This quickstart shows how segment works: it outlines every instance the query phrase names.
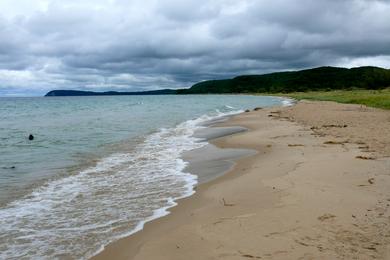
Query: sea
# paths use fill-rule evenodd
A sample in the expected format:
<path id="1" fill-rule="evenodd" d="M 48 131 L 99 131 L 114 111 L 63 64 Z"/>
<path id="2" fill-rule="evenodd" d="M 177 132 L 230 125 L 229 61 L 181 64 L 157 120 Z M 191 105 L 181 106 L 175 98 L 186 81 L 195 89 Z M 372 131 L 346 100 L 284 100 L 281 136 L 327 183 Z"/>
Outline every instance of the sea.
<path id="1" fill-rule="evenodd" d="M 266 107 L 287 104 L 288 100 L 277 97 L 238 95 L 158 95 L 154 96 L 46 97 L 12 98 L 0 98 L 0 259 L 87 259 L 101 251 L 105 245 L 141 230 L 146 222 L 168 214 L 168 209 L 176 205 L 176 200 L 189 196 L 194 193 L 194 187 L 197 183 L 197 176 L 186 171 L 187 162 L 181 158 L 182 153 L 208 145 L 207 141 L 193 136 L 194 132 L 205 127 L 209 121 L 234 115 L 255 107 Z M 35 137 L 29 141 L 29 134 Z"/>

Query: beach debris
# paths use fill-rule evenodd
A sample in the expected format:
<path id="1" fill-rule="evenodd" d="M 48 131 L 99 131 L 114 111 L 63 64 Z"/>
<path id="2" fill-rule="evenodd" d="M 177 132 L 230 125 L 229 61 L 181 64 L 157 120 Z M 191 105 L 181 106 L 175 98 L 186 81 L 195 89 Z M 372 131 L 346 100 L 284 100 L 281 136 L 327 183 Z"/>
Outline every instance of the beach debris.
<path id="1" fill-rule="evenodd" d="M 263 109 L 262 107 L 256 107 L 252 110 L 257 111 Z"/>
<path id="2" fill-rule="evenodd" d="M 269 114 L 268 117 L 273 117 L 277 119 L 283 119 L 289 121 L 293 121 L 293 119 L 287 116 L 281 116 L 279 111 L 279 113 L 275 112 L 269 112 L 271 113 L 275 113 L 273 114 Z"/>
<path id="3" fill-rule="evenodd" d="M 265 146 L 268 148 L 272 147 L 272 144 L 269 144 Z"/>
<path id="4" fill-rule="evenodd" d="M 271 113 L 267 116 L 270 117 L 280 117 L 280 115 L 281 111 L 271 111 L 268 113 Z"/>
<path id="5" fill-rule="evenodd" d="M 243 251 L 238 251 L 241 256 L 242 257 L 256 259 L 262 259 L 262 257 L 260 256 L 253 255 L 245 253 L 241 252 Z"/>
<path id="6" fill-rule="evenodd" d="M 289 147 L 293 147 L 304 146 L 303 144 L 288 144 Z"/>
<path id="7" fill-rule="evenodd" d="M 327 128 L 345 128 L 349 126 L 345 124 L 344 125 L 340 125 L 331 124 L 327 125 L 322 125 L 322 127 Z"/>
<path id="8" fill-rule="evenodd" d="M 219 220 L 215 222 L 214 221 L 213 225 L 217 225 L 218 224 L 223 223 L 223 220 Z"/>
<path id="9" fill-rule="evenodd" d="M 297 239 L 295 239 L 295 242 L 303 246 L 307 246 L 305 247 L 310 246 L 309 244 L 305 243 L 304 242 Z"/>
<path id="10" fill-rule="evenodd" d="M 324 144 L 344 144 L 350 142 L 348 140 L 344 141 L 335 141 L 331 140 L 329 141 L 325 141 Z"/>
<path id="11" fill-rule="evenodd" d="M 315 131 L 312 133 L 310 134 L 316 137 L 322 137 L 327 136 L 323 133 L 320 133 Z"/>
<path id="12" fill-rule="evenodd" d="M 365 160 L 374 160 L 377 158 L 368 156 L 364 156 L 358 155 L 360 156 L 356 156 L 355 158 Z"/>
<path id="13" fill-rule="evenodd" d="M 370 184 L 374 184 L 375 179 L 373 178 L 369 178 L 368 181 Z"/>
<path id="14" fill-rule="evenodd" d="M 226 202 L 224 198 L 222 198 L 223 206 L 235 206 L 235 204 L 227 203 Z"/>
<path id="15" fill-rule="evenodd" d="M 270 137 L 271 139 L 275 139 L 289 137 L 292 135 L 277 135 L 279 136 Z"/>
<path id="16" fill-rule="evenodd" d="M 376 251 L 377 250 L 374 246 L 371 246 L 367 247 L 362 247 L 369 250 L 373 250 Z"/>
<path id="17" fill-rule="evenodd" d="M 34 139 L 34 137 L 31 133 L 28 138 L 30 141 Z"/>
<path id="18" fill-rule="evenodd" d="M 318 220 L 323 221 L 335 218 L 336 216 L 332 214 L 328 213 L 327 213 L 323 215 L 318 217 Z"/>

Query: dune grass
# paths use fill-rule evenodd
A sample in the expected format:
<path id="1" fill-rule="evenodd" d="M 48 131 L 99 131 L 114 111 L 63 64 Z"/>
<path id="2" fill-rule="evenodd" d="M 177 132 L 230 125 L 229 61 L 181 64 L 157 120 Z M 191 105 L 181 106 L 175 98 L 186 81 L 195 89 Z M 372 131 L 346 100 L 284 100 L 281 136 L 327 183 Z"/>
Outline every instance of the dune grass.
<path id="1" fill-rule="evenodd" d="M 390 88 L 380 90 L 364 90 L 332 91 L 328 91 L 298 92 L 285 94 L 281 94 L 281 96 L 285 96 L 293 98 L 300 100 L 304 99 L 309 100 L 332 101 L 343 103 L 358 104 L 362 104 L 367 106 L 385 109 L 390 109 Z"/>

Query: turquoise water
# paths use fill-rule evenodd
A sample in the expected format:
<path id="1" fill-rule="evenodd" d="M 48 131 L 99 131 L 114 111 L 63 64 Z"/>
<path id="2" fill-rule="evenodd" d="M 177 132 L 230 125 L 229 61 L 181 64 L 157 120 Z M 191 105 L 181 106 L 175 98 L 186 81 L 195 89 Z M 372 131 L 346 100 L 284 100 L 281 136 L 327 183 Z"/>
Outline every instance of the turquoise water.
<path id="1" fill-rule="evenodd" d="M 203 127 L 202 123 L 217 117 L 237 113 L 245 109 L 260 106 L 280 105 L 283 99 L 271 97 L 219 95 L 193 96 L 127 96 L 81 97 L 19 98 L 0 98 L 0 258 L 22 258 L 49 259 L 66 257 L 75 258 L 88 258 L 110 242 L 141 229 L 144 222 L 167 213 L 166 209 L 174 205 L 174 200 L 192 194 L 197 177 L 185 172 L 186 163 L 180 157 L 182 152 L 201 147 L 207 143 L 192 136 L 193 132 Z M 36 138 L 32 141 L 27 140 L 29 133 Z"/>

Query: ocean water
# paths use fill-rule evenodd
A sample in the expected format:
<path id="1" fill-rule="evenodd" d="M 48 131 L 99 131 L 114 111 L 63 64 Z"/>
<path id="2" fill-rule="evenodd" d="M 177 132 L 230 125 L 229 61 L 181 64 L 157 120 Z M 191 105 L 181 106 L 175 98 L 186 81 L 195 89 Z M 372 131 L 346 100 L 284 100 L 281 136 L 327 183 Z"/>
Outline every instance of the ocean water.
<path id="1" fill-rule="evenodd" d="M 187 163 L 181 159 L 181 153 L 207 145 L 206 141 L 193 137 L 193 133 L 209 120 L 241 112 L 245 109 L 260 106 L 271 106 L 283 104 L 287 101 L 276 97 L 217 95 L 168 96 L 114 96 L 98 97 L 0 98 L 0 259 L 86 259 L 100 251 L 106 244 L 142 229 L 144 223 L 155 218 L 168 214 L 167 209 L 175 205 L 175 200 L 191 195 L 197 182 L 197 177 L 185 171 Z M 32 141 L 27 140 L 29 133 L 36 138 Z"/>

